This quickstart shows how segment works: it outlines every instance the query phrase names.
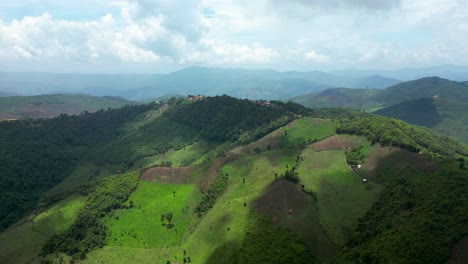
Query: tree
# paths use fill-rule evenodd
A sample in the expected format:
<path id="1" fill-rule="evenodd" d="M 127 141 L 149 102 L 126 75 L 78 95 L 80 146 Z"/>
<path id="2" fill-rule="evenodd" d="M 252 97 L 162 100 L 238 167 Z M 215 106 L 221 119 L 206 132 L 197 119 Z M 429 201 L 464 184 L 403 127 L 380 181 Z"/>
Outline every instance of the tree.
<path id="1" fill-rule="evenodd" d="M 168 223 L 167 227 L 169 228 L 173 227 L 173 224 L 171 222 L 173 217 L 173 213 L 171 212 L 170 212 L 165 215 L 165 216 L 168 222 Z"/>

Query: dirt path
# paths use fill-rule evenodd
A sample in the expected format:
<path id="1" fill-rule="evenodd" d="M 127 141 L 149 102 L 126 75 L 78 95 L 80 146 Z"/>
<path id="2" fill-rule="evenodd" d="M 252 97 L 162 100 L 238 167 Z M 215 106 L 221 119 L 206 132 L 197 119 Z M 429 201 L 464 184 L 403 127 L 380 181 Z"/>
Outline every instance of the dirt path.
<path id="1" fill-rule="evenodd" d="M 288 206 L 287 199 L 287 195 L 283 184 L 280 184 L 283 195 L 281 196 L 283 196 L 282 201 L 283 199 L 283 203 L 285 210 L 289 210 L 291 208 Z"/>

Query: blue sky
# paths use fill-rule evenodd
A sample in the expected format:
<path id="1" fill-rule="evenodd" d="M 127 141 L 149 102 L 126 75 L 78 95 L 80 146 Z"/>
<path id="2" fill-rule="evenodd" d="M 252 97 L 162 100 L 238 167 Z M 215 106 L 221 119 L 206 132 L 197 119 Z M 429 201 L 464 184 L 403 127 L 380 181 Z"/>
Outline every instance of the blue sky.
<path id="1" fill-rule="evenodd" d="M 468 64 L 468 0 L 283 0 L 202 0 L 180 1 L 144 0 L 88 0 L 74 1 L 52 0 L 24 0 L 20 1 L 1 1 L 0 6 L 0 71 L 20 71 L 138 73 L 168 72 L 192 65 L 220 67 L 267 68 L 281 70 L 328 70 L 354 68 L 359 69 L 393 69 L 407 67 L 420 67 L 443 64 Z"/>

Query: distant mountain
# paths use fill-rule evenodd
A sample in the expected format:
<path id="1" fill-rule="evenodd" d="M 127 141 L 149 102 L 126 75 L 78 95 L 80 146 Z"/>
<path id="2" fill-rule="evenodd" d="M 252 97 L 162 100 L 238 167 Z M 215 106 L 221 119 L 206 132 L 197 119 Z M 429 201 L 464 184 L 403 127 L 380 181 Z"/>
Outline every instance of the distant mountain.
<path id="1" fill-rule="evenodd" d="M 23 73 L 0 72 L 0 91 L 9 91 L 21 95 L 34 95 L 56 93 L 66 94 L 73 93 L 81 93 L 99 96 L 111 94 L 133 100 L 145 100 L 162 96 L 166 94 L 176 94 L 185 95 L 192 94 L 215 95 L 225 94 L 240 98 L 259 99 L 282 99 L 303 94 L 321 91 L 328 88 L 340 87 L 355 88 L 385 88 L 399 82 L 398 80 L 375 75 L 356 78 L 344 77 L 329 73 L 318 71 L 299 72 L 295 71 L 281 72 L 268 69 L 264 70 L 256 70 L 221 68 L 213 68 L 192 66 L 169 74 L 125 75 L 82 74 Z"/>
<path id="2" fill-rule="evenodd" d="M 329 89 L 320 93 L 312 94 L 308 94 L 292 98 L 291 101 L 310 107 L 342 107 L 360 109 L 370 111 L 374 111 L 378 114 L 401 119 L 412 124 L 425 126 L 468 143 L 468 82 L 457 82 L 437 77 L 427 77 L 418 80 L 410 81 L 401 83 L 383 90 L 367 89 Z"/>
<path id="3" fill-rule="evenodd" d="M 323 90 L 332 86 L 326 84 L 318 83 L 290 73 L 282 73 L 269 70 L 252 70 L 213 68 L 195 67 L 190 67 L 163 76 L 136 90 L 135 98 L 152 97 L 158 97 L 166 93 L 189 94 L 217 95 L 224 94 L 240 98 L 259 99 L 281 99 L 285 97 Z"/>
<path id="4" fill-rule="evenodd" d="M 15 96 L 16 94 L 4 91 L 0 91 L 0 97 L 9 96 Z"/>
<path id="5" fill-rule="evenodd" d="M 384 90 L 373 98 L 375 100 L 383 103 L 387 106 L 406 101 L 417 100 L 415 99 L 426 98 L 439 97 L 444 99 L 464 102 L 468 102 L 468 85 L 465 83 L 452 81 L 436 77 L 429 77 L 406 82 L 396 85 Z"/>
<path id="6" fill-rule="evenodd" d="M 34 118 L 47 118 L 57 116 L 62 113 L 73 115 L 74 114 L 79 114 L 84 111 L 93 112 L 103 109 L 114 108 L 119 108 L 127 104 L 134 104 L 134 102 L 123 99 L 119 97 L 113 97 L 109 96 L 101 97 L 96 97 L 85 95 L 73 95 L 53 94 L 55 95 L 23 96 L 0 97 L 0 119 Z"/>
<path id="7" fill-rule="evenodd" d="M 429 76 L 439 76 L 439 77 L 455 81 L 468 81 L 468 66 L 450 65 L 441 65 L 437 66 L 416 68 L 406 68 L 395 70 L 344 70 L 334 71 L 330 73 L 340 76 L 351 78 L 359 78 L 371 75 L 376 74 L 405 81 L 413 80 L 423 78 Z"/>
<path id="8" fill-rule="evenodd" d="M 370 98 L 380 93 L 383 90 L 371 89 L 361 89 L 339 88 L 331 88 L 333 89 L 328 89 L 319 93 L 308 94 L 292 98 L 291 101 L 301 104 L 307 107 L 322 108 L 335 107 L 350 108 L 361 109 L 365 109 L 372 108 L 380 106 L 380 104 L 374 101 L 370 100 Z"/>
<path id="9" fill-rule="evenodd" d="M 354 82 L 353 87 L 360 88 L 371 88 L 382 89 L 401 83 L 401 81 L 396 79 L 384 77 L 379 75 L 371 75 L 371 76 L 359 78 Z"/>
<path id="10" fill-rule="evenodd" d="M 6 91 L 18 95 L 64 94 L 82 93 L 97 96 L 113 95 L 128 98 L 132 98 L 134 88 L 141 86 L 148 82 L 152 81 L 160 76 L 160 74 L 149 74 L 145 75 L 135 74 L 117 74 L 113 75 L 109 74 L 62 74 L 50 73 L 28 72 L 0 72 L 0 91 Z"/>

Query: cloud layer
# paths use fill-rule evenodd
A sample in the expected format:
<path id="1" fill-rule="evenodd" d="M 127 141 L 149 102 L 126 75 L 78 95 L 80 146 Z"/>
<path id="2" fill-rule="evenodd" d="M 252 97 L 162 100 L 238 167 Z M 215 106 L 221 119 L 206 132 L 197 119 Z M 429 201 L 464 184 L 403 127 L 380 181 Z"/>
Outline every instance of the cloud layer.
<path id="1" fill-rule="evenodd" d="M 168 71 L 194 64 L 210 66 L 268 68 L 299 70 L 349 68 L 392 68 L 441 64 L 468 64 L 468 5 L 467 1 L 425 0 L 385 0 L 381 1 L 361 0 L 315 0 L 311 1 L 299 0 L 288 1 L 268 0 L 251 1 L 243 0 L 205 0 L 183 1 L 144 0 L 114 1 L 82 1 L 93 6 L 93 10 L 80 17 L 80 9 L 70 14 L 70 6 L 58 0 L 43 1 L 40 7 L 33 0 L 20 4 L 0 4 L 0 55 L 0 70 L 77 71 L 117 72 L 122 71 Z"/>

